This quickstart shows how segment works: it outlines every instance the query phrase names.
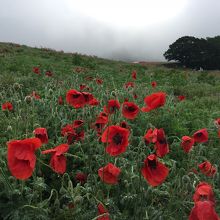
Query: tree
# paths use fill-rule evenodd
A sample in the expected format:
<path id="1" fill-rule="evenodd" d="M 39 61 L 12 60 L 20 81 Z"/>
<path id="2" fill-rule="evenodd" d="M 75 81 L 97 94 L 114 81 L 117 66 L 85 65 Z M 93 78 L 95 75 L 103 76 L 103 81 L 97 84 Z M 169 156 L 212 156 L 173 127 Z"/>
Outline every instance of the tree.
<path id="1" fill-rule="evenodd" d="M 201 67 L 205 69 L 211 69 L 220 68 L 220 36 L 218 36 L 214 38 L 201 39 L 190 36 L 184 36 L 175 41 L 174 43 L 170 45 L 168 50 L 164 53 L 164 57 L 169 61 L 174 60 L 187 67 L 195 68 L 199 68 Z"/>

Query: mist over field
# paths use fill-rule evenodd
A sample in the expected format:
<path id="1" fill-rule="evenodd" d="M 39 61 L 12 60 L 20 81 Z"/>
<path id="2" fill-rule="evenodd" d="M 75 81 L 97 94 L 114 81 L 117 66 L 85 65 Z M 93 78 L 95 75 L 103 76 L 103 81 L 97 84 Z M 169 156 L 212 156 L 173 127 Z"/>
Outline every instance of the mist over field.
<path id="1" fill-rule="evenodd" d="M 220 171 L 219 167 L 220 139 L 220 0 L 52 0 L 0 0 L 0 220 L 73 220 L 119 220 L 146 219 L 157 220 L 220 220 Z"/>
<path id="2" fill-rule="evenodd" d="M 140 0 L 135 3 L 134 1 L 107 1 L 104 3 L 98 0 L 92 2 L 92 4 L 85 0 L 80 2 L 67 0 L 62 1 L 56 0 L 34 0 L 30 1 L 26 0 L 0 0 L 0 41 L 5 42 L 14 42 L 31 46 L 43 47 L 47 47 L 70 52 L 77 52 L 85 54 L 96 55 L 101 57 L 131 61 L 139 60 L 160 61 L 164 60 L 163 53 L 167 50 L 168 46 L 181 36 L 190 35 L 197 37 L 212 37 L 220 34 L 220 27 L 219 23 L 220 17 L 220 2 L 216 0 L 193 0 L 167 1 L 166 4 L 157 0 L 153 5 L 152 1 L 144 1 Z"/>

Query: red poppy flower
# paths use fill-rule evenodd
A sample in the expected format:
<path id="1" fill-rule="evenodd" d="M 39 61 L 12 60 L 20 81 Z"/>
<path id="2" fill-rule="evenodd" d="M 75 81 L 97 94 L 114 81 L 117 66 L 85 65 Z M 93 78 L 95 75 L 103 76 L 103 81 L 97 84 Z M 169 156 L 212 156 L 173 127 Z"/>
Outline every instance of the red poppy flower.
<path id="1" fill-rule="evenodd" d="M 120 127 L 125 128 L 129 130 L 130 130 L 130 127 L 126 121 L 122 121 L 121 123 L 120 121 Z"/>
<path id="2" fill-rule="evenodd" d="M 74 143 L 78 141 L 82 141 L 83 140 L 85 136 L 85 131 L 80 128 L 81 129 L 77 129 L 82 126 L 83 122 L 82 120 L 78 120 L 74 121 L 72 125 L 70 124 L 68 124 L 62 128 L 61 129 L 61 135 L 65 137 L 67 137 L 67 143 L 70 144 Z"/>
<path id="3" fill-rule="evenodd" d="M 78 172 L 75 177 L 76 181 L 81 183 L 82 185 L 86 183 L 87 179 L 87 175 L 84 173 Z"/>
<path id="4" fill-rule="evenodd" d="M 95 129 L 98 133 L 99 134 L 101 133 L 105 126 L 108 122 L 108 118 L 107 114 L 100 113 L 100 115 L 96 118 L 96 122 L 94 123 L 94 127 Z"/>
<path id="5" fill-rule="evenodd" d="M 152 82 L 151 83 L 152 87 L 155 88 L 157 87 L 157 83 L 158 82 L 154 81 Z"/>
<path id="6" fill-rule="evenodd" d="M 108 117 L 108 114 L 105 112 L 100 112 L 99 116 Z"/>
<path id="7" fill-rule="evenodd" d="M 216 171 L 216 168 L 208 161 L 206 161 L 198 165 L 199 168 L 201 172 L 207 176 L 211 176 L 210 177 L 214 175 L 215 175 Z"/>
<path id="8" fill-rule="evenodd" d="M 53 75 L 54 74 L 50 71 L 46 71 L 45 75 L 49 77 L 52 77 Z"/>
<path id="9" fill-rule="evenodd" d="M 100 203 L 98 205 L 98 214 L 100 215 L 104 215 L 102 216 L 97 218 L 97 220 L 110 220 L 109 215 L 109 213 L 107 209 Z"/>
<path id="10" fill-rule="evenodd" d="M 156 143 L 157 142 L 157 138 L 158 130 L 159 129 L 155 128 L 152 133 L 152 143 Z"/>
<path id="11" fill-rule="evenodd" d="M 68 150 L 69 149 L 69 145 L 67 144 L 62 144 L 52 149 L 47 150 L 43 151 L 42 150 L 42 154 L 52 154 L 50 162 L 50 165 L 55 172 L 61 174 L 63 174 L 66 170 L 66 157 L 64 155 Z"/>
<path id="12" fill-rule="evenodd" d="M 106 128 L 102 135 L 101 140 L 103 143 L 107 143 L 106 151 L 109 155 L 114 156 L 116 156 L 126 151 L 127 147 L 129 143 L 128 141 L 129 133 L 130 133 L 129 130 L 121 127 L 119 126 L 113 125 Z"/>
<path id="13" fill-rule="evenodd" d="M 132 77 L 135 81 L 137 78 L 137 72 L 134 70 L 132 73 Z"/>
<path id="14" fill-rule="evenodd" d="M 120 172 L 121 174 L 121 169 L 115 166 L 111 163 L 108 163 L 105 167 L 101 167 L 98 171 L 98 174 L 102 181 L 108 184 L 116 184 L 118 183 L 118 179 Z"/>
<path id="15" fill-rule="evenodd" d="M 199 130 L 193 134 L 193 139 L 194 137 L 195 142 L 199 143 L 203 143 L 208 141 L 208 133 L 206 128 Z"/>
<path id="16" fill-rule="evenodd" d="M 214 205 L 212 202 L 208 201 L 198 201 L 200 202 L 196 202 L 194 207 L 192 209 L 189 218 L 189 220 L 219 220 L 219 218 L 215 210 Z"/>
<path id="17" fill-rule="evenodd" d="M 69 90 L 66 95 L 66 99 L 67 103 L 75 108 L 81 108 L 85 106 L 87 104 L 91 105 L 95 105 L 99 104 L 98 100 L 95 99 L 91 93 L 85 92 L 79 92 L 76 90 Z"/>
<path id="18" fill-rule="evenodd" d="M 193 199 L 195 203 L 199 201 L 209 201 L 213 202 L 213 204 L 215 203 L 214 192 L 213 194 L 212 186 L 205 182 L 200 182 L 197 186 L 195 192 L 193 196 Z"/>
<path id="19" fill-rule="evenodd" d="M 39 138 L 41 140 L 42 144 L 47 144 L 48 142 L 48 136 L 46 128 L 36 128 L 33 132 L 36 138 Z"/>
<path id="20" fill-rule="evenodd" d="M 103 84 L 103 80 L 99 78 L 97 78 L 96 81 L 97 84 L 99 85 Z"/>
<path id="21" fill-rule="evenodd" d="M 133 119 L 137 117 L 135 116 L 137 116 L 139 112 L 139 108 L 135 103 L 131 102 L 124 102 L 122 106 L 122 114 L 124 117 L 128 119 Z"/>
<path id="22" fill-rule="evenodd" d="M 84 96 L 85 104 L 91 105 L 89 106 L 94 106 L 99 105 L 99 101 L 90 93 L 86 92 L 82 92 L 83 98 Z"/>
<path id="23" fill-rule="evenodd" d="M 188 136 L 183 136 L 182 139 L 181 146 L 183 149 L 185 153 L 189 153 L 189 152 L 192 148 L 194 144 L 194 139 Z"/>
<path id="24" fill-rule="evenodd" d="M 141 172 L 143 176 L 146 180 L 151 186 L 157 186 L 163 183 L 167 177 L 169 172 L 169 169 L 163 164 L 158 161 L 156 155 L 152 154 L 145 159 L 144 164 L 145 164 L 143 168 L 142 167 Z"/>
<path id="25" fill-rule="evenodd" d="M 133 82 L 128 82 L 124 84 L 124 86 L 126 89 L 130 87 L 132 87 L 132 89 L 135 85 L 135 83 Z"/>
<path id="26" fill-rule="evenodd" d="M 104 112 L 109 113 L 107 114 L 112 114 L 116 112 L 116 110 L 119 110 L 120 108 L 120 104 L 118 100 L 109 100 L 108 103 L 107 108 L 105 105 L 104 108 Z"/>
<path id="27" fill-rule="evenodd" d="M 32 94 L 29 95 L 37 100 L 39 100 L 41 98 L 39 94 L 38 94 L 34 91 L 33 90 Z"/>
<path id="28" fill-rule="evenodd" d="M 190 171 L 194 173 L 194 174 L 198 174 L 198 171 L 194 168 L 193 167 Z"/>
<path id="29" fill-rule="evenodd" d="M 35 151 L 37 149 L 42 145 L 40 139 L 36 138 L 27 138 L 29 139 L 18 140 L 14 140 L 7 143 L 8 148 L 8 152 L 7 156 L 8 160 L 8 166 L 10 171 L 12 175 L 18 179 L 24 180 L 29 178 L 32 174 L 35 167 L 36 160 Z"/>
<path id="30" fill-rule="evenodd" d="M 69 209 L 73 209 L 75 207 L 74 203 L 70 202 L 69 204 L 68 202 L 68 207 Z"/>
<path id="31" fill-rule="evenodd" d="M 220 118 L 218 118 L 215 120 L 215 124 L 218 126 L 220 126 Z"/>
<path id="32" fill-rule="evenodd" d="M 91 93 L 87 92 L 82 92 L 82 94 L 85 100 L 86 105 L 87 104 L 91 101 L 92 101 L 94 97 L 93 96 Z"/>
<path id="33" fill-rule="evenodd" d="M 90 100 L 88 104 L 91 106 L 95 106 L 99 105 L 100 102 L 95 98 L 91 99 L 93 100 Z"/>
<path id="34" fill-rule="evenodd" d="M 67 136 L 67 143 L 70 144 L 80 141 L 83 141 L 85 137 L 85 133 L 84 130 L 79 130 L 81 131 L 75 130 L 74 129 L 74 133 L 72 133 Z"/>
<path id="35" fill-rule="evenodd" d="M 69 90 L 66 95 L 66 101 L 67 103 L 75 108 L 80 108 L 84 107 L 84 106 L 86 103 L 84 96 L 81 92 L 79 92 L 76 90 Z"/>
<path id="36" fill-rule="evenodd" d="M 33 67 L 33 72 L 37 74 L 40 74 L 40 69 L 37 67 Z"/>
<path id="37" fill-rule="evenodd" d="M 67 125 L 61 128 L 61 135 L 63 136 L 67 136 L 72 133 L 74 133 L 74 130 L 72 125 L 71 124 L 67 124 Z"/>
<path id="38" fill-rule="evenodd" d="M 184 95 L 180 95 L 177 97 L 179 101 L 181 101 L 185 100 L 186 97 Z"/>
<path id="39" fill-rule="evenodd" d="M 160 92 L 156 93 L 154 93 L 150 95 L 145 97 L 144 101 L 146 105 L 146 107 L 143 107 L 142 110 L 144 112 L 148 112 L 152 110 L 160 107 L 164 105 L 166 101 L 166 93 Z"/>
<path id="40" fill-rule="evenodd" d="M 13 106 L 11 102 L 6 102 L 4 103 L 3 103 L 1 107 L 2 107 L 2 111 L 12 111 L 13 110 Z"/>
<path id="41" fill-rule="evenodd" d="M 74 120 L 73 124 L 73 128 L 77 128 L 82 126 L 84 123 L 84 121 L 82 120 Z"/>
<path id="42" fill-rule="evenodd" d="M 220 118 L 217 118 L 214 122 L 214 123 L 218 130 L 218 137 L 220 137 Z"/>
<path id="43" fill-rule="evenodd" d="M 162 157 L 169 153 L 169 146 L 166 139 L 164 130 L 162 128 L 160 129 L 154 129 L 153 134 L 153 135 L 157 134 L 155 135 L 157 136 L 153 136 L 153 138 L 152 142 L 154 142 L 154 138 L 156 138 L 155 147 L 157 156 Z"/>
<path id="44" fill-rule="evenodd" d="M 62 96 L 59 96 L 58 99 L 58 103 L 59 105 L 63 105 L 64 103 Z"/>
<path id="45" fill-rule="evenodd" d="M 137 99 L 138 97 L 136 93 L 133 94 L 134 99 Z"/>
<path id="46" fill-rule="evenodd" d="M 148 145 L 152 142 L 153 134 L 153 129 L 151 128 L 149 129 L 148 129 L 144 137 L 145 144 Z"/>
<path id="47" fill-rule="evenodd" d="M 87 87 L 85 84 L 81 84 L 80 87 L 81 92 L 83 90 Z"/>
<path id="48" fill-rule="evenodd" d="M 218 132 L 217 132 L 219 139 L 220 137 L 220 118 L 219 118 L 215 120 L 215 124 L 218 130 Z"/>

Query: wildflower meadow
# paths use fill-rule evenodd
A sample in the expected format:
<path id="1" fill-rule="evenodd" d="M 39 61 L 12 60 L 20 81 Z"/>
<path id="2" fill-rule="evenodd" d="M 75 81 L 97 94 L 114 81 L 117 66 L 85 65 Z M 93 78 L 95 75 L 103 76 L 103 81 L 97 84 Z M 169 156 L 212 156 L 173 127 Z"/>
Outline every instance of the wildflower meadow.
<path id="1" fill-rule="evenodd" d="M 43 220 L 47 219 L 105 220 L 220 220 L 220 177 L 219 168 L 220 146 L 220 71 L 197 71 L 180 68 L 169 68 L 159 65 L 135 64 L 105 59 L 43 48 L 32 48 L 16 44 L 0 43 L 0 99 L 1 103 L 0 118 L 0 219 L 9 220 Z"/>

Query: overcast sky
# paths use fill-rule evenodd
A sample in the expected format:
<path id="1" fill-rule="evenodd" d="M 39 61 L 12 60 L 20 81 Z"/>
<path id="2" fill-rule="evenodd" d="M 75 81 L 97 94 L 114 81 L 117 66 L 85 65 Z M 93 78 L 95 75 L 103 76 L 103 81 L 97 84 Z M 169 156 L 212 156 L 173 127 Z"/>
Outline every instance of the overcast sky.
<path id="1" fill-rule="evenodd" d="M 31 46 L 46 47 L 69 52 L 76 52 L 108 58 L 135 61 L 139 60 L 152 61 L 160 61 L 164 59 L 163 54 L 168 48 L 168 46 L 181 36 L 189 35 L 199 37 L 209 37 L 220 35 L 220 0 L 0 0 L 0 42 L 13 42 Z"/>

